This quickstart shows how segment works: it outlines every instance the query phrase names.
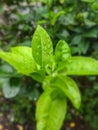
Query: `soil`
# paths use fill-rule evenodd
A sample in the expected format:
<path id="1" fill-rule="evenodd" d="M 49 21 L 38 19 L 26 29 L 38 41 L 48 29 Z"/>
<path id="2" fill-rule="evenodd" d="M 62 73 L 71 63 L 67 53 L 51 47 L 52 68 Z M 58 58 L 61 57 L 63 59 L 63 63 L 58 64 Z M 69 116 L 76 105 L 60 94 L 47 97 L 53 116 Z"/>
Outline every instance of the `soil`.
<path id="1" fill-rule="evenodd" d="M 27 121 L 29 122 L 27 122 L 23 125 L 10 123 L 7 117 L 7 115 L 2 115 L 0 118 L 0 130 L 36 130 L 35 126 L 36 126 L 35 122 Z M 75 117 L 72 121 L 68 122 L 69 121 L 65 121 L 61 130 L 92 130 L 88 124 L 82 119 L 78 118 L 80 117 Z"/>

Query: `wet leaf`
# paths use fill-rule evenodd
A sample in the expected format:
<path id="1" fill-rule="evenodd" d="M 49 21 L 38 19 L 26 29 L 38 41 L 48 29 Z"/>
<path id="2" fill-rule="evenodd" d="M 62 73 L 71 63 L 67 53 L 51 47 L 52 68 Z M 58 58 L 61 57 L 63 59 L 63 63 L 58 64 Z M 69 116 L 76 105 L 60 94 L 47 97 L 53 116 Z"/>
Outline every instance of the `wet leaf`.
<path id="1" fill-rule="evenodd" d="M 78 109 L 80 107 L 81 103 L 81 97 L 80 92 L 77 85 L 74 81 L 75 80 L 73 80 L 70 78 L 66 76 L 62 76 L 58 75 L 59 76 L 51 77 L 47 77 L 45 81 L 44 82 L 43 86 L 44 90 L 47 90 L 47 87 L 55 88 L 59 88 L 57 89 L 62 91 L 62 95 L 64 93 L 67 98 L 70 99 L 70 100 L 72 103 L 74 107 Z"/>
<path id="2" fill-rule="evenodd" d="M 39 100 L 37 104 L 36 116 L 37 124 L 37 130 L 58 130 L 60 129 L 64 119 L 66 112 L 66 99 L 64 98 L 56 97 L 56 98 L 52 100 L 52 99 L 49 93 L 48 92 L 44 92 L 39 99 Z"/>
<path id="3" fill-rule="evenodd" d="M 13 66 L 18 72 L 26 75 L 30 75 L 30 73 L 32 73 L 36 71 L 37 71 L 38 67 L 37 69 L 38 66 L 34 60 L 32 56 L 32 49 L 30 47 L 26 47 L 18 46 L 19 47 L 15 47 L 11 48 L 11 51 L 13 52 L 8 52 L 0 51 L 0 58 L 1 58 L 10 64 L 13 65 Z"/>
<path id="4" fill-rule="evenodd" d="M 32 50 L 33 56 L 35 60 L 41 67 L 45 67 L 45 65 L 49 64 L 51 62 L 51 58 L 53 55 L 53 51 L 52 42 L 48 34 L 42 27 L 38 25 L 38 26 L 33 36 L 32 43 Z"/>
<path id="5" fill-rule="evenodd" d="M 79 56 L 76 56 L 72 57 L 72 58 L 70 62 L 71 63 L 66 63 L 66 67 L 65 72 L 66 70 L 67 75 L 98 75 L 98 61 L 92 58 Z"/>
<path id="6" fill-rule="evenodd" d="M 65 62 L 70 58 L 71 54 L 71 53 L 70 49 L 68 45 L 64 40 L 60 40 L 57 44 L 55 50 L 55 58 L 57 62 L 61 62 L 59 61 L 64 62 Z"/>

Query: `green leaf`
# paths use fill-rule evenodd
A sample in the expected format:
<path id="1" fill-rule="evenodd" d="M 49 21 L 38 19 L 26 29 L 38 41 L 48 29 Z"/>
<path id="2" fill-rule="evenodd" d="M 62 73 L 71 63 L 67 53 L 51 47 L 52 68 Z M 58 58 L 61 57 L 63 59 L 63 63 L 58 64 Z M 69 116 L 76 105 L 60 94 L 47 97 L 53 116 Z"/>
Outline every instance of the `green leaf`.
<path id="1" fill-rule="evenodd" d="M 95 22 L 88 19 L 85 19 L 84 21 L 86 26 L 91 27 L 95 26 L 97 24 Z"/>
<path id="2" fill-rule="evenodd" d="M 80 43 L 82 39 L 82 35 L 77 35 L 73 37 L 71 43 L 71 45 L 76 45 L 80 44 Z"/>
<path id="3" fill-rule="evenodd" d="M 11 48 L 11 51 L 13 52 L 8 52 L 0 51 L 0 58 L 1 58 L 10 64 L 20 73 L 22 73 L 26 75 L 30 75 L 30 73 L 32 73 L 38 70 L 38 66 L 39 67 L 34 60 L 32 56 L 32 49 L 30 47 L 26 47 L 18 46 L 19 47 L 15 47 Z"/>
<path id="4" fill-rule="evenodd" d="M 39 70 L 39 71 L 32 73 L 30 76 L 37 81 L 42 83 L 45 78 L 45 71 L 43 70 Z"/>
<path id="5" fill-rule="evenodd" d="M 71 53 L 70 49 L 68 45 L 64 40 L 60 40 L 57 44 L 55 50 L 55 57 L 56 61 L 61 62 L 59 61 L 64 62 L 65 62 L 71 57 Z"/>
<path id="6" fill-rule="evenodd" d="M 97 38 L 97 34 L 98 32 L 96 28 L 92 29 L 91 29 L 83 33 L 83 36 L 89 38 Z"/>
<path id="7" fill-rule="evenodd" d="M 57 20 L 60 16 L 65 14 L 65 12 L 64 11 L 60 11 L 56 13 L 55 13 L 52 19 L 51 20 L 51 24 L 54 25 L 55 25 L 55 24 Z"/>
<path id="8" fill-rule="evenodd" d="M 81 104 L 81 97 L 80 92 L 77 85 L 74 81 L 75 80 L 73 80 L 70 78 L 66 76 L 63 76 L 59 75 L 54 77 L 50 78 L 52 77 L 47 77 L 47 78 L 44 82 L 43 86 L 44 90 L 47 90 L 48 85 L 49 86 L 53 88 L 53 87 L 56 88 L 57 88 L 62 91 L 62 95 L 64 93 L 67 98 L 70 99 L 70 100 L 75 108 L 79 109 L 79 108 Z"/>
<path id="9" fill-rule="evenodd" d="M 7 81 L 2 85 L 3 93 L 5 98 L 12 98 L 16 96 L 19 92 L 20 91 L 20 87 L 16 85 L 12 86 L 9 85 L 9 80 Z"/>
<path id="10" fill-rule="evenodd" d="M 36 62 L 42 67 L 44 67 L 51 62 L 51 58 L 53 55 L 53 48 L 51 40 L 48 34 L 42 27 L 38 25 L 38 26 L 33 36 L 32 43 L 32 50 L 33 56 Z"/>
<path id="11" fill-rule="evenodd" d="M 65 71 L 67 74 L 68 75 L 98 75 L 98 61 L 92 58 L 79 56 L 75 56 L 71 58 L 73 59 L 70 60 L 70 63 L 66 63 L 65 67 L 66 65 L 65 69 L 66 67 Z"/>
<path id="12" fill-rule="evenodd" d="M 94 2 L 91 6 L 91 7 L 93 11 L 97 11 L 98 9 L 98 1 Z"/>
<path id="13" fill-rule="evenodd" d="M 95 1 L 96 0 L 80 0 L 84 2 L 91 3 Z"/>
<path id="14" fill-rule="evenodd" d="M 73 14 L 71 10 L 71 13 L 66 14 L 65 16 L 61 16 L 59 20 L 61 26 L 62 25 L 66 26 L 70 27 L 70 30 L 74 28 L 70 25 L 77 25 L 76 20 L 75 22 L 75 17 L 76 17 L 74 13 Z M 69 25 L 70 26 L 68 26 L 68 25 Z"/>
<path id="15" fill-rule="evenodd" d="M 56 96 L 53 100 L 50 95 L 47 91 L 43 93 L 39 99 L 37 105 L 36 115 L 37 125 L 37 130 L 60 130 L 61 127 L 64 120 L 65 114 L 66 114 L 66 110 L 67 106 L 65 97 L 63 98 L 57 97 Z"/>
<path id="16" fill-rule="evenodd" d="M 56 68 L 58 68 L 55 70 L 59 71 L 61 70 L 65 67 L 65 63 L 69 61 L 71 57 L 71 53 L 70 49 L 68 45 L 64 40 L 60 40 L 57 44 L 55 50 L 55 58 L 57 66 Z"/>

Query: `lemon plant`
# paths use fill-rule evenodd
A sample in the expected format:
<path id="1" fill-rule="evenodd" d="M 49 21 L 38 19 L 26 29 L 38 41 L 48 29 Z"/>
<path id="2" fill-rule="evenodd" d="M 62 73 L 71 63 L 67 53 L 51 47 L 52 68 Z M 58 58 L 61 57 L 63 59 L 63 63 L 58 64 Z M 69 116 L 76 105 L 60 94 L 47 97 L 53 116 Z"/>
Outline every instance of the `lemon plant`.
<path id="1" fill-rule="evenodd" d="M 36 112 L 37 130 L 60 130 L 61 127 L 66 114 L 67 108 L 67 99 L 69 99 L 73 105 L 78 110 L 81 104 L 81 97 L 80 92 L 77 85 L 73 79 L 69 76 L 76 75 L 98 75 L 98 61 L 90 57 L 74 56 L 71 55 L 71 51 L 68 45 L 64 40 L 60 40 L 57 44 L 55 50 L 53 50 L 52 42 L 49 36 L 45 30 L 39 25 L 38 25 L 32 39 L 32 47 L 21 46 L 13 47 L 11 48 L 11 52 L 5 52 L 1 50 L 0 53 L 0 57 L 4 60 L 11 64 L 18 72 L 26 75 L 31 77 L 42 84 L 43 92 L 38 101 L 37 104 Z"/>

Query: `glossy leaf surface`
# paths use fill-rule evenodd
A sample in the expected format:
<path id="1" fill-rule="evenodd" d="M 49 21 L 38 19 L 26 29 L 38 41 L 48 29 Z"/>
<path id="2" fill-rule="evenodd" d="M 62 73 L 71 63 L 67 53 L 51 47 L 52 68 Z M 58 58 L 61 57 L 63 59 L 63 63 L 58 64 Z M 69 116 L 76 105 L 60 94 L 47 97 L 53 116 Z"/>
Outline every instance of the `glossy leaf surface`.
<path id="1" fill-rule="evenodd" d="M 48 34 L 42 27 L 38 25 L 38 26 L 33 36 L 32 43 L 32 50 L 33 56 L 35 60 L 41 67 L 45 67 L 45 65 L 49 64 L 52 56 L 53 54 L 53 49 L 51 40 Z"/>
<path id="2" fill-rule="evenodd" d="M 8 52 L 0 51 L 0 58 L 1 58 L 10 64 L 13 65 L 14 68 L 20 73 L 22 73 L 26 75 L 30 75 L 30 73 L 32 73 L 36 71 L 37 71 L 37 65 L 34 60 L 32 56 L 32 49 L 29 47 L 24 47 L 20 46 L 18 47 L 14 47 L 10 50 L 13 52 Z"/>
<path id="3" fill-rule="evenodd" d="M 60 40 L 57 44 L 55 50 L 55 57 L 56 61 L 61 62 L 65 62 L 71 57 L 71 53 L 70 49 L 68 45 L 64 40 Z"/>
<path id="4" fill-rule="evenodd" d="M 48 92 L 44 92 L 39 99 L 37 106 L 36 114 L 37 124 L 37 130 L 58 130 L 60 129 L 64 119 L 66 112 L 66 101 L 65 97 L 63 98 L 57 97 L 52 100 L 52 99 Z"/>
<path id="5" fill-rule="evenodd" d="M 65 72 L 66 70 L 67 75 L 98 75 L 98 61 L 92 58 L 87 57 L 75 56 L 74 57 L 73 56 L 70 62 L 71 63 L 66 63 L 66 67 Z"/>
<path id="6" fill-rule="evenodd" d="M 43 87 L 46 91 L 47 90 L 47 86 L 49 86 L 53 88 L 53 87 L 56 88 L 60 89 L 63 93 L 61 94 L 63 94 L 64 92 L 65 96 L 67 96 L 72 103 L 74 107 L 78 109 L 80 107 L 81 103 L 81 97 L 80 92 L 77 85 L 75 82 L 73 82 L 75 81 L 70 78 L 66 76 L 59 76 L 61 75 L 54 77 L 53 78 L 47 77 L 46 81 L 44 83 Z"/>

